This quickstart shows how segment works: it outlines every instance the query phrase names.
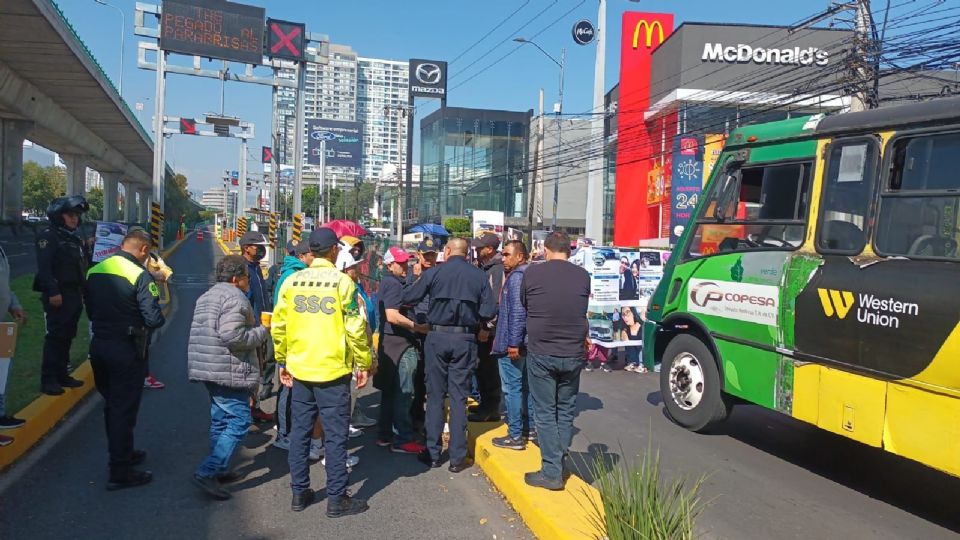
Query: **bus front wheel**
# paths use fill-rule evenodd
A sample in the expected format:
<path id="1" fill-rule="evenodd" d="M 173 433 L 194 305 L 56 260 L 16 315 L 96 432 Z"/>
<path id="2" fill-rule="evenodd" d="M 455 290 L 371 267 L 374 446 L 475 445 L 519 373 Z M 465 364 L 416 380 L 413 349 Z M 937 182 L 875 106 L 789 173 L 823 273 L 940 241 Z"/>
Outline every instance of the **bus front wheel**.
<path id="1" fill-rule="evenodd" d="M 673 338 L 668 344 L 663 354 L 660 377 L 660 387 L 667 414 L 675 423 L 692 431 L 701 431 L 726 419 L 732 407 L 732 400 L 722 392 L 720 372 L 716 360 L 710 350 L 700 339 L 691 335 L 682 334 Z"/>

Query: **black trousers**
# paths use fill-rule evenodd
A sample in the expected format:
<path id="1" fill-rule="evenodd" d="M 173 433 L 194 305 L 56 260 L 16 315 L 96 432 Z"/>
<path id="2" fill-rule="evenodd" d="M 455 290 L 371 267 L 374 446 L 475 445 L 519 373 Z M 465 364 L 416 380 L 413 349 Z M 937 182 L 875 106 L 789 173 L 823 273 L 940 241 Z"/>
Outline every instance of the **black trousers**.
<path id="1" fill-rule="evenodd" d="M 455 464 L 463 461 L 467 456 L 467 440 L 466 433 L 467 425 L 466 402 L 470 389 L 471 378 L 476 367 L 476 357 L 477 344 L 474 336 L 469 334 L 458 334 L 432 331 L 427 334 L 425 342 L 425 359 L 427 398 L 426 423 L 426 444 L 433 460 L 439 460 L 442 448 L 442 438 L 444 423 L 444 397 L 449 394 L 450 402 L 450 437 L 449 448 L 450 462 Z"/>
<path id="2" fill-rule="evenodd" d="M 350 392 L 351 376 L 347 376 L 328 382 L 311 382 L 295 379 L 291 391 L 292 395 L 290 445 L 288 452 L 288 463 L 290 470 L 292 491 L 296 494 L 304 491 L 310 487 L 310 465 L 308 461 L 312 430 L 318 415 L 324 430 L 326 489 L 328 498 L 338 498 L 345 494 L 349 481 L 347 442 L 348 438 L 350 414 Z"/>
<path id="3" fill-rule="evenodd" d="M 477 344 L 477 351 L 479 360 L 476 371 L 478 390 L 480 397 L 480 411 L 494 413 L 499 412 L 501 397 L 501 382 L 499 372 L 499 363 L 497 359 L 491 357 L 491 351 L 494 337 L 492 331 L 489 340 Z"/>
<path id="4" fill-rule="evenodd" d="M 50 305 L 45 296 L 43 301 L 46 329 L 42 356 L 41 379 L 42 384 L 57 384 L 69 376 L 68 370 L 71 344 L 76 335 L 78 323 L 83 312 L 83 302 L 81 290 L 65 290 L 61 292 L 63 300 L 62 305 L 56 308 Z"/>
<path id="5" fill-rule="evenodd" d="M 259 394 L 259 400 L 264 401 L 268 399 L 273 395 L 274 383 L 274 376 L 276 372 L 276 363 L 274 347 L 271 338 L 265 342 L 266 350 L 265 362 L 261 370 L 261 376 Z"/>
<path id="6" fill-rule="evenodd" d="M 133 338 L 117 339 L 98 338 L 95 334 L 90 348 L 91 364 L 97 389 L 104 399 L 104 418 L 108 443 L 110 475 L 122 475 L 131 467 L 130 462 L 134 448 L 134 432 L 143 390 L 143 381 L 147 374 L 147 366 L 146 359 L 141 357 Z"/>

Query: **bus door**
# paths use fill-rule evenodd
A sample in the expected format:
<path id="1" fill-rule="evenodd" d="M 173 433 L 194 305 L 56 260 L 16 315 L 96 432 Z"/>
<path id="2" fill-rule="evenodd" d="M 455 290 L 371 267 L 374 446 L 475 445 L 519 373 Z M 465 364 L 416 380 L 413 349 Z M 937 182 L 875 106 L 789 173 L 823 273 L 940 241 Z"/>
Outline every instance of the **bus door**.
<path id="1" fill-rule="evenodd" d="M 780 344 L 780 285 L 789 255 L 803 244 L 810 196 L 812 164 L 811 160 L 791 160 L 767 163 L 734 165 L 726 170 L 726 179 L 717 182 L 703 214 L 699 217 L 686 254 L 687 260 L 703 257 L 687 282 L 687 310 L 705 323 L 720 353 L 725 392 L 773 408 L 775 403 L 775 384 L 780 366 L 777 348 Z"/>

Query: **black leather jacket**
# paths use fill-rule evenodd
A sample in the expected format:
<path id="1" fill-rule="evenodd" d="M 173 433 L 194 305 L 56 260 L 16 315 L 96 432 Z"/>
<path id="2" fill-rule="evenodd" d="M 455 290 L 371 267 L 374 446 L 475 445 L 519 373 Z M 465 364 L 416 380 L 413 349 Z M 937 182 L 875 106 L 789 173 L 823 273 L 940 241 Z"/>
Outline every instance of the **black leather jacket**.
<path id="1" fill-rule="evenodd" d="M 33 285 L 34 290 L 43 294 L 45 298 L 58 295 L 64 292 L 80 292 L 85 282 L 85 278 L 88 267 L 88 259 L 81 240 L 74 231 L 61 227 L 51 225 L 38 235 L 36 241 L 37 264 L 38 268 Z"/>

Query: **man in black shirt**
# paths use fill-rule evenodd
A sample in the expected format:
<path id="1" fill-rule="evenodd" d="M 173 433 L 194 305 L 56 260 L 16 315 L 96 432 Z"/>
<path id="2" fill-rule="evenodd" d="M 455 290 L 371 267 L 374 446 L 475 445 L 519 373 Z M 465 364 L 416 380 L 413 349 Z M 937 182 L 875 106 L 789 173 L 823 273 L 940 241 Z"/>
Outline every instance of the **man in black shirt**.
<path id="1" fill-rule="evenodd" d="M 590 276 L 585 270 L 569 262 L 570 248 L 569 238 L 564 233 L 554 232 L 545 240 L 546 260 L 526 270 L 521 287 L 521 300 L 527 311 L 528 359 L 527 365 L 529 380 L 530 394 L 533 399 L 542 462 L 540 471 L 525 473 L 526 484 L 553 490 L 562 490 L 564 485 L 563 459 L 572 441 L 573 421 L 576 415 L 576 397 L 579 391 L 580 373 L 584 363 L 588 337 L 587 313 L 590 289 Z"/>
<path id="2" fill-rule="evenodd" d="M 500 420 L 501 385 L 498 360 L 491 356 L 493 337 L 496 333 L 495 321 L 489 321 L 478 333 L 478 363 L 476 376 L 480 403 L 468 417 L 471 422 L 487 422 Z M 473 240 L 472 245 L 477 252 L 478 266 L 485 272 L 495 300 L 498 305 L 505 274 L 502 255 L 498 252 L 501 241 L 496 234 L 490 233 Z"/>
<path id="3" fill-rule="evenodd" d="M 467 242 L 460 238 L 453 238 L 444 248 L 444 263 L 425 272 L 415 284 L 404 291 L 402 303 L 406 305 L 416 304 L 426 295 L 431 296 L 427 318 L 430 328 L 425 341 L 425 355 L 427 387 L 427 410 L 426 414 L 427 450 L 418 457 L 431 467 L 439 467 L 444 421 L 443 408 L 444 396 L 449 393 L 450 401 L 450 472 L 458 473 L 468 468 L 466 437 L 466 403 L 471 378 L 476 367 L 477 349 L 476 335 L 480 325 L 494 317 L 496 313 L 496 304 L 485 274 L 466 260 Z"/>
<path id="4" fill-rule="evenodd" d="M 425 446 L 416 441 L 411 415 L 411 404 L 414 398 L 414 376 L 419 360 L 416 332 L 426 333 L 426 325 L 412 321 L 413 313 L 402 304 L 403 280 L 407 273 L 407 265 L 410 258 L 409 254 L 399 247 L 390 247 L 383 258 L 386 271 L 383 275 L 378 293 L 380 318 L 382 322 L 379 343 L 379 368 L 374 378 L 374 385 L 381 390 L 381 409 L 378 425 L 379 434 L 377 445 L 382 447 L 391 446 L 391 450 L 396 453 L 419 454 L 425 450 Z"/>

